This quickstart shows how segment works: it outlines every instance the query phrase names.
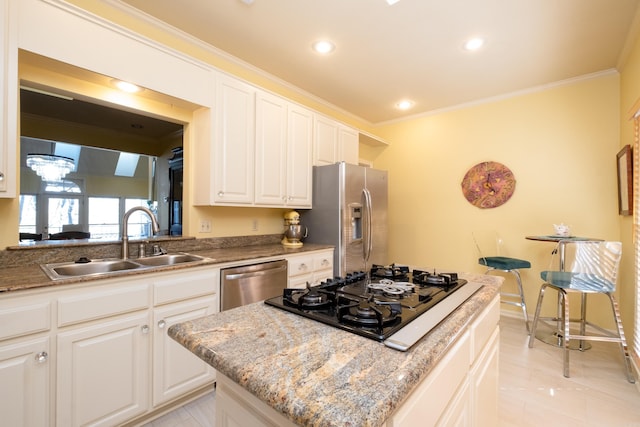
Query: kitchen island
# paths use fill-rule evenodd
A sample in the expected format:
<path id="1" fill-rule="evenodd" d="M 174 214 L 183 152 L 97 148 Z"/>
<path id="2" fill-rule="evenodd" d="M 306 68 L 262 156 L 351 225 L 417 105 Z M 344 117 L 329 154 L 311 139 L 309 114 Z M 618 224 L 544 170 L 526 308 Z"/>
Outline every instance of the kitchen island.
<path id="1" fill-rule="evenodd" d="M 218 389 L 216 395 L 217 426 L 231 425 L 229 419 L 238 424 L 324 426 L 389 426 L 412 425 L 412 420 L 420 420 L 420 425 L 435 425 L 448 416 L 471 419 L 470 425 L 481 425 L 479 419 L 494 419 L 497 409 L 497 345 L 499 309 L 499 287 L 503 278 L 494 276 L 461 274 L 462 278 L 485 285 L 407 352 L 390 349 L 381 343 L 346 332 L 261 303 L 257 303 L 171 326 L 169 335 L 218 371 Z"/>

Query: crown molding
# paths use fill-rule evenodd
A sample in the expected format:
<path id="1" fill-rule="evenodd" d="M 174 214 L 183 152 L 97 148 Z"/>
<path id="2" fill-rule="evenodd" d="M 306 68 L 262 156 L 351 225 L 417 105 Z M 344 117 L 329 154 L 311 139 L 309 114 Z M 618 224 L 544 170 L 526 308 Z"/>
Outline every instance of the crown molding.
<path id="1" fill-rule="evenodd" d="M 269 73 L 264 70 L 249 63 L 229 53 L 164 22 L 119 0 L 103 0 L 103 3 L 110 5 L 111 7 L 136 19 L 156 29 L 167 33 L 181 41 L 196 47 L 209 54 L 249 71 L 254 74 L 277 85 L 306 98 L 314 102 L 369 126 L 373 126 L 373 123 L 339 107 L 284 80 Z M 217 71 L 230 75 L 235 78 L 238 76 L 231 75 L 228 71 L 222 70 L 215 66 L 207 63 L 208 67 L 213 68 Z M 152 40 L 145 38 L 148 43 L 158 46 L 164 46 Z M 64 0 L 46 0 L 65 4 Z M 123 28 L 116 24 L 110 23 L 112 27 Z M 247 82 L 254 85 L 252 82 Z"/>

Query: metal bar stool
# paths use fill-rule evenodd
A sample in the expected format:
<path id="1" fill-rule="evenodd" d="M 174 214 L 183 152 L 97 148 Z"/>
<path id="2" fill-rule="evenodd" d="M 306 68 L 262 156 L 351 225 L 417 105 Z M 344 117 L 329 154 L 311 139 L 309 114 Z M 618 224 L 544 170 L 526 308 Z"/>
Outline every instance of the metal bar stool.
<path id="1" fill-rule="evenodd" d="M 516 279 L 517 289 L 518 293 L 501 291 L 501 303 L 520 307 L 522 310 L 527 331 L 529 333 L 529 323 L 522 282 L 519 269 L 531 268 L 531 263 L 525 260 L 500 255 L 504 252 L 503 242 L 496 232 L 492 231 L 490 232 L 474 232 L 473 237 L 480 256 L 478 260 L 479 264 L 488 267 L 484 274 L 488 274 L 494 271 L 500 271 L 513 274 Z"/>
<path id="2" fill-rule="evenodd" d="M 571 340 L 579 340 L 581 352 L 585 349 L 584 340 L 612 342 L 619 342 L 626 369 L 626 374 L 629 382 L 634 383 L 635 379 L 632 372 L 631 363 L 617 303 L 613 295 L 616 288 L 617 275 L 622 252 L 622 246 L 621 242 L 573 241 L 563 241 L 559 243 L 565 246 L 565 256 L 570 267 L 562 271 L 541 271 L 541 277 L 544 281 L 540 290 L 529 340 L 529 348 L 533 347 L 536 332 L 539 322 L 546 323 L 551 319 L 555 326 L 557 318 L 540 317 L 540 313 L 545 291 L 549 288 L 557 291 L 560 301 L 559 320 L 558 325 L 563 329 L 556 332 L 564 337 L 563 361 L 563 374 L 567 379 L 570 375 L 569 364 L 570 344 Z M 586 320 L 587 298 L 588 294 L 603 294 L 609 298 L 616 327 L 616 332 L 609 331 Z M 568 293 L 579 293 L 581 297 L 580 319 L 571 320 Z M 579 323 L 579 333 L 571 333 L 571 323 Z M 587 335 L 587 325 L 591 328 Z"/>

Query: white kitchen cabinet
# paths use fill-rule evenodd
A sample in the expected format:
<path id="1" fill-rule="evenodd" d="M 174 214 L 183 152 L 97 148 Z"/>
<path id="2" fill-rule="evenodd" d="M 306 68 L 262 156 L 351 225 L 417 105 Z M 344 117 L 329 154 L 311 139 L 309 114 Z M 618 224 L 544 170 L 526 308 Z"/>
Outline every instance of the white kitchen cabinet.
<path id="1" fill-rule="evenodd" d="M 498 362 L 499 340 L 499 296 L 496 296 L 490 304 L 474 321 L 465 333 L 437 365 L 424 382 L 419 385 L 387 423 L 387 427 L 398 427 L 419 425 L 454 426 L 476 426 L 480 427 L 498 425 Z"/>
<path id="2" fill-rule="evenodd" d="M 314 143 L 314 153 L 313 164 L 317 166 L 327 165 L 342 161 L 353 164 L 358 164 L 358 148 L 359 140 L 358 131 L 343 124 L 337 121 L 321 115 L 315 115 L 314 132 L 315 132 Z"/>
<path id="3" fill-rule="evenodd" d="M 57 347 L 56 419 L 58 425 L 72 426 L 91 425 L 106 426 L 120 423 L 146 412 L 149 407 L 148 393 L 150 381 L 147 365 L 150 356 L 151 336 L 149 311 L 150 299 L 149 286 L 144 280 L 136 279 L 112 281 L 112 285 L 101 285 L 74 290 L 65 290 L 55 296 L 58 310 L 56 324 L 60 329 L 56 337 Z"/>
<path id="4" fill-rule="evenodd" d="M 216 94 L 215 119 L 213 131 L 213 148 L 209 166 L 212 170 L 212 183 L 196 182 L 196 185 L 210 185 L 211 204 L 252 204 L 254 200 L 254 163 L 255 141 L 255 100 L 256 88 L 239 80 L 219 73 L 216 84 Z"/>
<path id="5" fill-rule="evenodd" d="M 314 130 L 314 153 L 313 164 L 316 166 L 328 165 L 336 162 L 338 158 L 338 123 L 324 116 L 316 115 L 315 117 Z"/>
<path id="6" fill-rule="evenodd" d="M 2 394 L 0 401 L 0 412 L 2 418 L 1 425 L 11 426 L 37 427 L 51 425 L 50 416 L 50 407 L 51 395 L 50 391 L 51 365 L 50 355 L 51 353 L 49 336 L 38 336 L 38 337 L 20 340 L 9 344 L 0 343 L 0 387 Z"/>
<path id="7" fill-rule="evenodd" d="M 463 330 L 457 340 L 422 382 L 418 384 L 395 412 L 385 423 L 385 427 L 446 426 L 474 426 L 481 427 L 498 425 L 497 411 L 498 407 L 498 378 L 499 304 L 499 294 L 493 300 L 467 328 Z M 216 395 L 216 425 L 223 427 L 246 425 L 265 427 L 276 425 L 288 426 L 293 424 L 281 414 L 225 376 L 219 374 Z"/>
<path id="8" fill-rule="evenodd" d="M 198 361 L 193 354 L 170 338 L 165 331 L 174 324 L 206 316 L 218 311 L 219 301 L 218 296 L 202 298 L 171 304 L 155 310 L 153 324 L 155 329 L 153 337 L 153 406 L 157 406 L 180 396 L 198 387 L 215 381 L 215 370 L 203 361 Z"/>
<path id="9" fill-rule="evenodd" d="M 72 426 L 94 425 L 99 426 L 110 426 L 119 424 L 145 412 L 149 409 L 148 397 L 149 383 L 148 365 L 151 342 L 151 335 L 148 310 L 85 326 L 79 327 L 57 334 L 57 409 L 56 413 L 57 425 Z"/>
<path id="10" fill-rule="evenodd" d="M 312 142 L 313 112 L 277 96 L 258 90 L 256 97 L 256 162 L 255 201 L 256 205 L 298 208 L 310 208 L 312 203 Z"/>
<path id="11" fill-rule="evenodd" d="M 219 293 L 217 289 L 219 285 L 219 268 L 196 271 L 165 278 L 161 277 L 154 281 L 154 302 L 155 308 L 153 314 L 153 406 L 156 407 L 202 386 L 215 381 L 215 370 L 205 362 L 199 360 L 189 351 L 169 337 L 166 331 L 173 324 L 194 319 L 218 312 L 220 305 Z"/>
<path id="12" fill-rule="evenodd" d="M 2 395 L 0 402 L 0 413 L 2 417 L 0 424 L 31 427 L 53 425 L 50 414 L 51 408 L 51 374 L 54 369 L 51 364 L 56 362 L 51 356 L 52 352 L 50 335 L 51 323 L 51 303 L 48 297 L 21 298 L 21 297 L 0 299 L 0 391 Z"/>
<path id="13" fill-rule="evenodd" d="M 9 198 L 16 197 L 17 186 L 16 155 L 16 148 L 18 144 L 18 135 L 17 131 L 18 125 L 17 113 L 18 97 L 18 83 L 17 66 L 18 58 L 17 35 L 17 2 L 6 0 L 0 0 L 0 139 L 0 197 Z"/>
<path id="14" fill-rule="evenodd" d="M 0 389 L 3 393 L 0 408 L 7 425 L 31 426 L 120 425 L 176 404 L 185 395 L 198 392 L 215 381 L 215 370 L 168 337 L 167 328 L 173 324 L 219 311 L 219 268 L 205 266 L 168 272 L 100 280 L 69 286 L 58 286 L 3 294 L 0 300 Z"/>
<path id="15" fill-rule="evenodd" d="M 343 125 L 339 127 L 338 134 L 339 139 L 338 140 L 339 160 L 351 164 L 359 165 L 359 134 L 357 130 Z"/>
<path id="16" fill-rule="evenodd" d="M 496 326 L 479 355 L 473 363 L 469 378 L 470 387 L 471 417 L 477 426 L 499 425 L 498 408 L 498 402 L 497 397 L 499 390 L 499 330 Z M 489 324 L 499 318 L 499 314 L 496 316 L 494 312 L 485 312 L 491 316 L 484 324 Z M 477 326 L 482 323 L 476 323 Z"/>
<path id="17" fill-rule="evenodd" d="M 246 426 L 257 427 L 296 427 L 296 424 L 287 419 L 263 402 L 224 375 L 219 375 L 217 383 L 215 402 L 216 407 L 215 414 L 216 417 L 215 422 L 215 427 L 242 427 Z"/>
<path id="18" fill-rule="evenodd" d="M 333 277 L 333 249 L 314 252 L 307 252 L 303 254 L 291 256 L 287 256 L 288 266 L 288 288 L 304 288 L 307 283 L 314 285 L 319 283 L 324 280 Z"/>

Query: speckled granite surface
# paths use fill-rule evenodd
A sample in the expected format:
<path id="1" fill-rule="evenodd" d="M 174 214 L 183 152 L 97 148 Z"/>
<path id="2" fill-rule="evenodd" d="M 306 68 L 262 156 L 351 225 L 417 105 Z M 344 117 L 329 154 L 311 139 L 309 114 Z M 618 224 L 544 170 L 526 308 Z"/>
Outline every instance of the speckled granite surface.
<path id="1" fill-rule="evenodd" d="M 401 352 L 388 348 L 381 343 L 343 331 L 261 303 L 257 303 L 171 326 L 169 335 L 202 359 L 298 425 L 307 426 L 359 426 L 366 427 L 381 426 L 398 407 L 416 385 L 423 380 L 457 339 L 468 323 L 485 308 L 498 292 L 503 278 L 497 276 L 462 274 L 465 279 L 486 284 L 480 290 L 407 352 Z"/>
<path id="2" fill-rule="evenodd" d="M 79 277 L 53 281 L 43 271 L 40 264 L 72 261 L 86 255 L 90 259 L 115 258 L 120 256 L 120 244 L 68 243 L 63 245 L 53 246 L 26 247 L 22 246 L 0 252 L 0 294 L 28 289 L 52 286 L 61 286 L 113 277 L 146 274 L 151 270 L 135 270 L 120 273 L 116 276 L 88 277 Z M 286 248 L 279 243 L 280 235 L 271 235 L 267 236 L 250 236 L 212 239 L 174 238 L 151 240 L 151 243 L 158 243 L 170 252 L 186 252 L 210 258 L 209 260 L 197 265 L 216 264 L 225 264 L 254 259 L 283 256 L 328 248 L 333 246 L 305 244 L 302 248 L 296 249 Z M 152 270 L 154 272 L 193 267 L 188 265 L 173 265 Z M 132 242 L 131 247 L 134 250 L 136 242 Z"/>

